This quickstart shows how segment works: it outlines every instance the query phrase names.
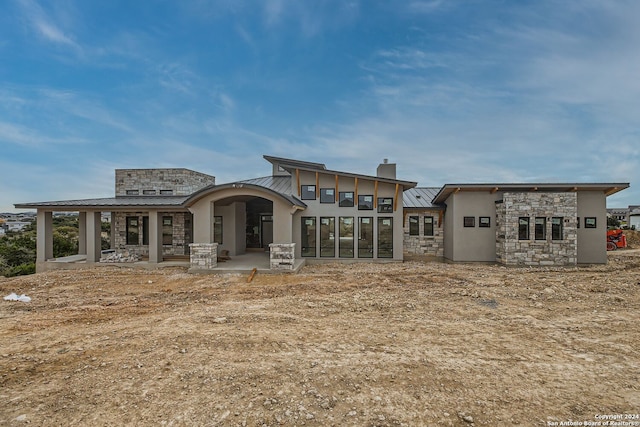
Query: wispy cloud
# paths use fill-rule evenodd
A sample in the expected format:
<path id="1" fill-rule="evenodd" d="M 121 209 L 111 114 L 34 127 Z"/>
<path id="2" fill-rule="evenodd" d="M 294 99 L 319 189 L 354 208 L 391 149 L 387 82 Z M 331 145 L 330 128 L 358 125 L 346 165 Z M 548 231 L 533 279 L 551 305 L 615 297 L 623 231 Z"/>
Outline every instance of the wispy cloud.
<path id="1" fill-rule="evenodd" d="M 30 24 L 33 30 L 42 38 L 51 43 L 72 48 L 75 52 L 82 52 L 80 45 L 74 39 L 72 35 L 67 31 L 63 30 L 51 15 L 46 13 L 44 9 L 34 0 L 20 0 L 19 3 L 23 11 L 25 17 Z"/>

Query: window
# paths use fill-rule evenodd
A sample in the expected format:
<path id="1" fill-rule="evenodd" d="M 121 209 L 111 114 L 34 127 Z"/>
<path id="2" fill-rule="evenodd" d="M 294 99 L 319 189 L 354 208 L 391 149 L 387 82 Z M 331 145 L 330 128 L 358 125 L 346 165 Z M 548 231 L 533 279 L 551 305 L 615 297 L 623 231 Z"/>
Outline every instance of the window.
<path id="1" fill-rule="evenodd" d="M 344 258 L 354 258 L 354 217 L 339 217 L 339 257 Z"/>
<path id="2" fill-rule="evenodd" d="M 142 219 L 142 244 L 145 245 L 149 245 L 149 217 L 145 215 Z"/>
<path id="3" fill-rule="evenodd" d="M 301 217 L 301 257 L 316 257 L 316 217 Z"/>
<path id="4" fill-rule="evenodd" d="M 139 190 L 126 190 L 126 195 L 139 195 Z"/>
<path id="5" fill-rule="evenodd" d="M 392 213 L 393 211 L 393 198 L 378 198 L 378 205 L 377 209 L 378 213 Z"/>
<path id="6" fill-rule="evenodd" d="M 143 195 L 154 195 L 156 194 L 156 190 L 143 190 Z"/>
<path id="7" fill-rule="evenodd" d="M 373 208 L 373 196 L 371 195 L 359 195 L 358 198 L 358 209 L 361 210 L 372 210 Z"/>
<path id="8" fill-rule="evenodd" d="M 521 240 L 529 240 L 529 235 L 530 221 L 529 217 L 520 217 L 518 221 L 518 239 Z"/>
<path id="9" fill-rule="evenodd" d="M 378 217 L 378 258 L 393 258 L 393 219 L 390 217 Z"/>
<path id="10" fill-rule="evenodd" d="M 173 195 L 173 190 L 169 189 L 163 189 L 165 190 L 160 190 L 160 195 Z"/>
<path id="11" fill-rule="evenodd" d="M 596 228 L 596 223 L 597 225 L 596 218 L 597 217 L 586 217 L 584 218 L 585 222 L 585 225 L 584 223 L 585 228 Z"/>
<path id="12" fill-rule="evenodd" d="M 479 217 L 479 227 L 486 227 L 484 228 L 490 227 L 490 217 Z"/>
<path id="13" fill-rule="evenodd" d="M 434 217 L 432 216 L 425 216 L 424 219 L 424 235 L 427 236 L 434 236 Z"/>
<path id="14" fill-rule="evenodd" d="M 139 221 L 137 217 L 126 217 L 126 245 L 139 245 Z"/>
<path id="15" fill-rule="evenodd" d="M 314 185 L 302 185 L 301 188 L 301 199 L 304 200 L 315 200 L 316 198 L 316 186 Z"/>
<path id="16" fill-rule="evenodd" d="M 354 205 L 354 193 L 352 192 L 339 192 L 339 206 L 342 207 L 353 207 Z"/>
<path id="17" fill-rule="evenodd" d="M 409 216 L 409 235 L 412 236 L 418 236 L 419 234 L 419 217 L 417 216 Z"/>
<path id="18" fill-rule="evenodd" d="M 173 233 L 172 216 L 162 216 L 162 245 L 173 245 Z"/>
<path id="19" fill-rule="evenodd" d="M 563 238 L 563 218 L 561 217 L 553 217 L 552 220 L 552 240 L 562 240 Z"/>
<path id="20" fill-rule="evenodd" d="M 213 232 L 214 236 L 213 240 L 214 242 L 219 244 L 220 246 L 223 242 L 223 217 L 221 216 L 214 216 Z"/>
<path id="21" fill-rule="evenodd" d="M 331 188 L 321 188 L 320 191 L 320 203 L 335 203 L 335 189 Z"/>
<path id="22" fill-rule="evenodd" d="M 320 217 L 320 257 L 335 257 L 335 218 L 331 217 Z"/>
<path id="23" fill-rule="evenodd" d="M 535 220 L 535 240 L 546 240 L 546 218 L 544 217 L 536 217 Z"/>
<path id="24" fill-rule="evenodd" d="M 359 217 L 358 236 L 358 258 L 373 258 L 373 217 Z"/>
<path id="25" fill-rule="evenodd" d="M 463 219 L 464 228 L 465 227 L 475 227 L 475 217 L 469 216 L 465 216 Z"/>

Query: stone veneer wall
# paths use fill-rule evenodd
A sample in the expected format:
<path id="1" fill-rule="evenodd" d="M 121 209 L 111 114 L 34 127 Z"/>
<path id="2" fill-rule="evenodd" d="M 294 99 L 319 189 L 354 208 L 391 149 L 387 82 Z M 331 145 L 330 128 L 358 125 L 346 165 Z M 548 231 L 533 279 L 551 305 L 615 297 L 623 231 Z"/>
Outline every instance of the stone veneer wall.
<path id="1" fill-rule="evenodd" d="M 143 217 L 148 217 L 149 212 L 112 212 L 115 219 L 114 223 L 114 239 L 115 245 L 114 249 L 119 252 L 126 250 L 133 254 L 148 256 L 149 252 L 149 245 L 142 245 L 143 239 L 142 227 Z M 187 227 L 186 220 L 190 213 L 173 212 L 171 213 L 161 213 L 161 216 L 168 216 L 172 217 L 173 234 L 173 242 L 171 246 L 167 245 L 163 245 L 163 255 L 188 255 L 188 243 L 186 235 Z M 139 225 L 139 240 L 138 245 L 126 245 L 126 217 L 137 217 Z"/>
<path id="2" fill-rule="evenodd" d="M 444 216 L 440 216 L 442 211 L 436 210 L 417 211 L 405 212 L 404 218 L 403 235 L 403 241 L 404 253 L 410 255 L 423 255 L 439 257 L 444 257 L 444 245 L 443 222 Z M 432 216 L 434 219 L 434 236 L 424 236 L 424 216 Z M 419 236 L 409 236 L 409 216 L 418 216 L 419 232 Z"/>
<path id="3" fill-rule="evenodd" d="M 172 190 L 172 195 L 183 196 L 189 195 L 206 186 L 215 184 L 215 177 L 186 169 L 116 169 L 115 174 L 115 192 L 116 196 L 123 196 L 128 195 L 127 190 L 137 190 L 139 196 L 143 196 L 166 195 L 161 193 L 162 190 Z M 149 194 L 145 194 L 145 190 L 153 193 Z"/>
<path id="4" fill-rule="evenodd" d="M 294 270 L 295 258 L 295 243 L 272 243 L 269 245 L 270 249 L 270 270 Z"/>
<path id="5" fill-rule="evenodd" d="M 496 261 L 507 265 L 556 266 L 577 265 L 577 192 L 549 193 L 523 192 L 521 193 L 504 193 L 502 202 L 496 205 Z M 518 240 L 518 222 L 520 217 L 530 217 L 530 240 Z M 552 217 L 563 217 L 563 240 L 551 240 Z M 547 218 L 546 240 L 535 240 L 535 217 L 543 217 Z"/>
<path id="6" fill-rule="evenodd" d="M 190 271 L 198 271 L 215 269 L 217 266 L 217 255 L 218 243 L 192 243 L 189 245 L 190 249 Z"/>

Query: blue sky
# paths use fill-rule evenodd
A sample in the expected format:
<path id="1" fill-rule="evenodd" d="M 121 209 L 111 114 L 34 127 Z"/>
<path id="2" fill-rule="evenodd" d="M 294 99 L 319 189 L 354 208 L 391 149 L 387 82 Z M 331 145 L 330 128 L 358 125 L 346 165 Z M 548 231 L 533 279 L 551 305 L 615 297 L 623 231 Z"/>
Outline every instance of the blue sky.
<path id="1" fill-rule="evenodd" d="M 633 187 L 607 199 L 609 207 L 640 204 L 640 38 L 640 2 L 634 0 L 518 1 L 235 0 L 135 1 L 101 0 L 0 0 L 0 211 L 13 211 L 13 203 L 113 196 L 115 168 L 184 167 L 215 175 L 218 183 L 267 175 L 271 171 L 262 154 L 326 163 L 328 168 L 372 175 L 384 157 L 398 164 L 398 177 L 428 186 L 465 182 L 630 182 Z"/>

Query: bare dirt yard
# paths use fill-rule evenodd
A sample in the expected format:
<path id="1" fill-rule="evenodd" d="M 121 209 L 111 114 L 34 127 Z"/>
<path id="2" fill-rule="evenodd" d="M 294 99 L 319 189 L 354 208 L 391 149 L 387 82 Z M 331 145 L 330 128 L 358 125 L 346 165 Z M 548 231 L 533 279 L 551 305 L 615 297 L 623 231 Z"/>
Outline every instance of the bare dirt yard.
<path id="1" fill-rule="evenodd" d="M 557 422 L 605 422 L 607 416 L 628 417 L 629 423 L 640 410 L 640 250 L 610 252 L 608 265 L 571 268 L 506 268 L 502 266 L 408 262 L 395 264 L 309 265 L 296 275 L 258 275 L 248 284 L 246 275 L 189 275 L 179 269 L 143 271 L 107 266 L 83 271 L 61 271 L 0 280 L 1 295 L 25 293 L 33 299 L 30 303 L 0 300 L 0 425 L 105 426 L 133 425 L 274 426 L 278 425 L 437 426 L 547 426 Z"/>

